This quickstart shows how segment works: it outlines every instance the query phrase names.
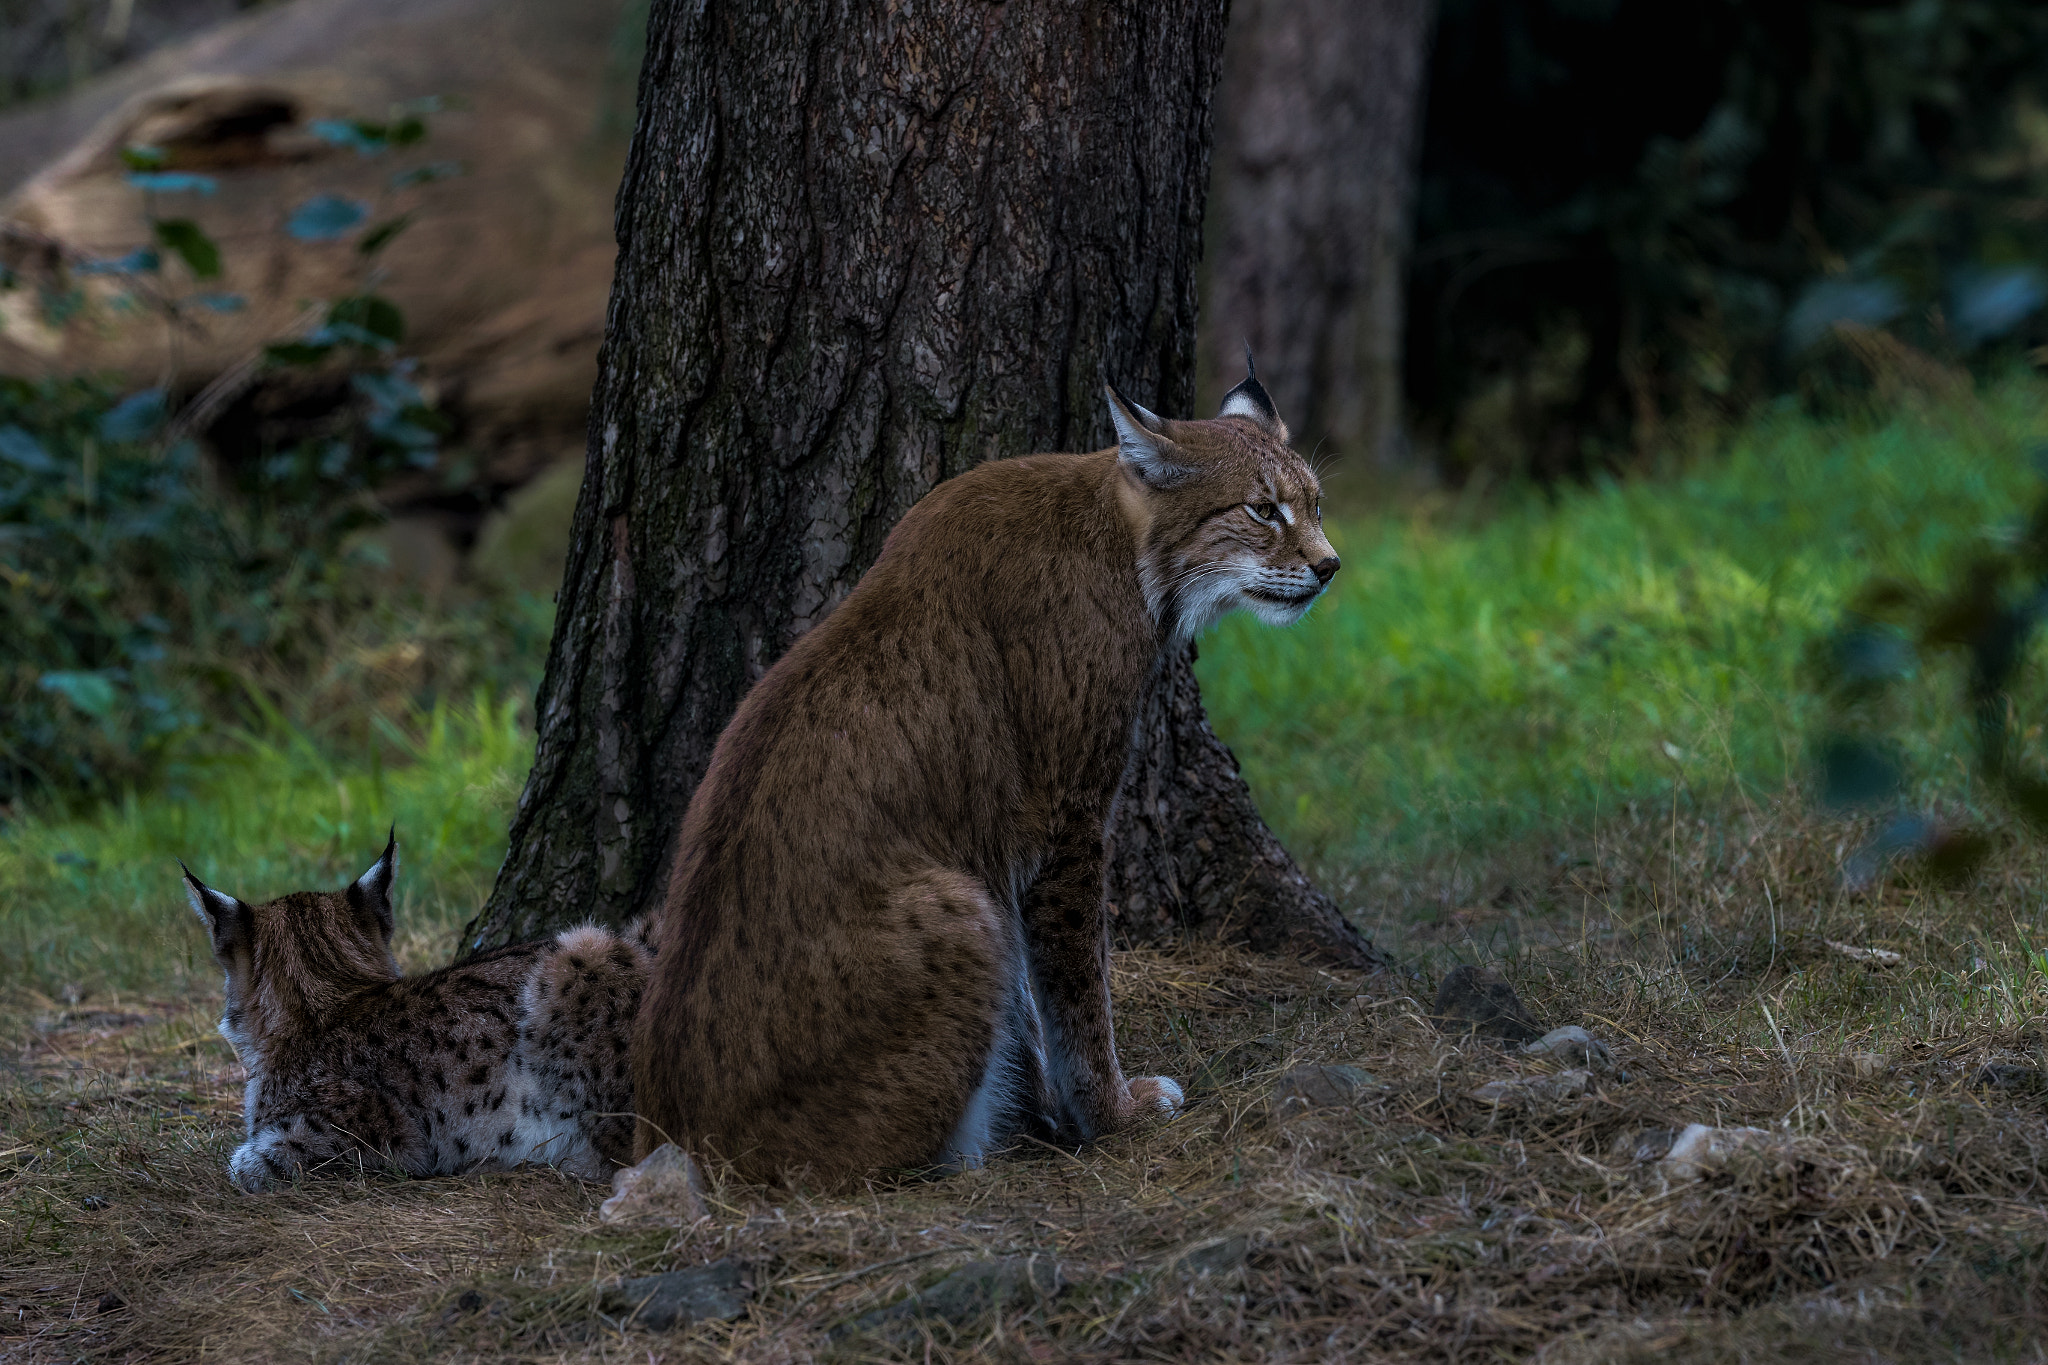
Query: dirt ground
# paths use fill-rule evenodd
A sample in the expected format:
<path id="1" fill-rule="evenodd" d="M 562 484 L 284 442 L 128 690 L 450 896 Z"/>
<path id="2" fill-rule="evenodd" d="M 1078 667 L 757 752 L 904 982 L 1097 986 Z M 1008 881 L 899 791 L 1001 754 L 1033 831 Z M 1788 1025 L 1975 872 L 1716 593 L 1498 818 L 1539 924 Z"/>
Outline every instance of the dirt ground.
<path id="1" fill-rule="evenodd" d="M 2037 857 L 2012 848 L 1979 885 L 1958 893 L 1901 879 L 1857 895 L 1839 885 L 1840 833 L 1769 820 L 1625 828 L 1586 851 L 1532 853 L 1480 872 L 1358 881 L 1424 977 L 1368 978 L 1206 946 L 1118 955 L 1115 986 L 1126 1069 L 1181 1078 L 1191 1101 L 1181 1117 L 1075 1153 L 1027 1145 L 968 1175 L 901 1176 L 841 1191 L 747 1187 L 713 1176 L 712 1215 L 689 1228 L 623 1231 L 597 1221 L 603 1190 L 548 1171 L 417 1181 L 365 1173 L 254 1198 L 229 1186 L 224 1161 L 239 1137 L 240 1066 L 211 1030 L 216 1000 L 20 1001 L 5 1025 L 0 1130 L 0 1359 L 15 1360 L 1395 1360 L 2042 1360 L 2048 1232 L 2041 1171 L 2048 1138 Z M 1545 1026 L 1578 1023 L 1610 1049 L 1611 1065 L 1575 1068 L 1482 1038 L 1448 1036 L 1429 1020 L 1431 975 L 1461 959 L 1501 967 Z M 627 1278 L 725 1260 L 739 1268 L 741 1316 L 648 1331 L 607 1290 Z M 1682 1169 L 1666 1149 L 1688 1124 L 1759 1127 L 1724 1156 Z"/>

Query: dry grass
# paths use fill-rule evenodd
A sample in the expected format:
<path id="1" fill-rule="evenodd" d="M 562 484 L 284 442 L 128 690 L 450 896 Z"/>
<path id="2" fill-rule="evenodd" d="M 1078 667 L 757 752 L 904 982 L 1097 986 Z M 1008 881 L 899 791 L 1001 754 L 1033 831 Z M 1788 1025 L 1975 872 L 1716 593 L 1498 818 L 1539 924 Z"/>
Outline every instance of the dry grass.
<path id="1" fill-rule="evenodd" d="M 718 1185 L 713 1219 L 683 1232 L 620 1232 L 595 1221 L 600 1192 L 549 1173 L 413 1182 L 372 1175 L 254 1199 L 228 1186 L 223 1162 L 237 1136 L 238 1067 L 211 1034 L 207 1000 L 139 1001 L 65 1010 L 29 1001 L 9 1033 L 0 1155 L 0 1354 L 7 1359 L 613 1360 L 1480 1359 L 2040 1359 L 2048 1224 L 2042 1203 L 2048 1096 L 2032 1087 L 2044 1045 L 2038 852 L 2017 844 L 1967 893 L 1895 882 L 1854 897 L 1839 889 L 1839 832 L 1786 817 L 1681 822 L 1649 816 L 1605 829 L 1600 846 L 1447 871 L 1384 896 L 1392 930 L 1417 961 L 1484 958 L 1501 965 L 1547 1022 L 1581 1022 L 1613 1046 L 1617 1068 L 1579 1097 L 1526 1110 L 1494 1109 L 1467 1096 L 1480 1082 L 1549 1068 L 1489 1044 L 1440 1037 L 1410 987 L 1203 947 L 1120 956 L 1116 983 L 1126 1064 L 1198 1081 L 1182 1118 L 1075 1154 L 1034 1147 L 950 1180 L 900 1178 L 841 1193 Z M 752 1266 L 757 1293 L 745 1319 L 659 1334 L 621 1329 L 600 1313 L 600 1288 L 619 1277 L 727 1256 Z M 1072 1286 L 1056 1299 L 849 1331 L 855 1319 L 966 1262 L 1015 1254 L 1054 1258 Z M 1645 1134 L 1695 1121 L 1770 1127 L 1776 1140 L 1706 1180 L 1669 1187 L 1635 1153 Z M 1378 1080 L 1359 1107 L 1273 1120 L 1262 1103 L 1277 1073 L 1300 1061 L 1345 1061 Z M 1895 949 L 1904 963 L 1874 968 L 1828 942 Z M 2007 1063 L 2004 1090 L 1971 1086 L 1985 1063 Z"/>

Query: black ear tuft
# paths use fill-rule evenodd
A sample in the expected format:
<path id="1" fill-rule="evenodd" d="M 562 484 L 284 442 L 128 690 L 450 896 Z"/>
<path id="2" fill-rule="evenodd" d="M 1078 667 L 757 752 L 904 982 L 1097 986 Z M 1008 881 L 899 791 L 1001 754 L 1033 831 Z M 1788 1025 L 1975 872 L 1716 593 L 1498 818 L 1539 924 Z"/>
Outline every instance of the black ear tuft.
<path id="1" fill-rule="evenodd" d="M 1127 473 L 1149 489 L 1166 489 L 1176 486 L 1192 474 L 1192 469 L 1185 464 L 1180 449 L 1163 434 L 1164 423 L 1159 417 L 1128 399 L 1110 382 L 1105 387 L 1118 439 L 1118 461 Z"/>
<path id="2" fill-rule="evenodd" d="M 217 959 L 225 965 L 237 951 L 252 948 L 253 912 L 235 897 L 206 886 L 179 860 L 188 901 L 208 931 L 210 945 Z"/>
<path id="3" fill-rule="evenodd" d="M 1247 377 L 1224 397 L 1218 413 L 1219 417 L 1237 416 L 1249 418 L 1285 439 L 1286 430 L 1269 395 L 1257 379 L 1251 349 L 1247 342 L 1246 351 Z"/>
<path id="4" fill-rule="evenodd" d="M 389 834 L 386 847 L 375 863 L 360 877 L 347 888 L 346 897 L 357 911 L 371 919 L 382 938 L 388 943 L 395 925 L 391 901 L 391 891 L 397 867 L 397 854 L 394 823 Z"/>

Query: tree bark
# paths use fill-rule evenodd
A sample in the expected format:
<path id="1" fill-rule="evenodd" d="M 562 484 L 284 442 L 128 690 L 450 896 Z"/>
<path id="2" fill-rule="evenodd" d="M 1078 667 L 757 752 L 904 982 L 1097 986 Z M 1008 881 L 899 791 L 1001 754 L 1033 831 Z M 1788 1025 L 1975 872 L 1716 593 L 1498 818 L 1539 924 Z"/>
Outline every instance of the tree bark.
<path id="1" fill-rule="evenodd" d="M 470 950 L 541 934 L 589 918 L 616 924 L 652 906 L 663 890 L 684 808 L 745 688 L 852 587 L 901 513 L 938 482 L 986 458 L 1109 445 L 1104 376 L 1165 413 L 1187 412 L 1193 391 L 1195 284 L 1209 148 L 1209 110 L 1228 0 L 933 0 L 887 5 L 857 0 L 657 0 L 651 16 L 637 127 L 618 201 L 619 259 L 555 636 L 537 702 L 538 747 L 491 899 L 464 937 Z M 1168 886 L 1199 883 L 1200 856 L 1170 844 L 1126 862 L 1133 906 L 1179 905 Z M 1202 781 L 1237 800 L 1246 845 L 1277 853 L 1235 775 L 1211 764 Z M 1335 917 L 1297 872 L 1272 913 Z M 1207 733 L 1189 676 L 1180 722 Z M 1349 942 L 1331 925 L 1302 942 Z M 1182 826 L 1160 824 L 1147 849 Z"/>
<path id="2" fill-rule="evenodd" d="M 1264 382 L 1301 448 L 1398 464 L 1406 454 L 1401 422 L 1403 303 L 1420 119 L 1436 0 L 1236 0 L 1217 103 L 1217 148 L 1201 353 L 1201 391 L 1221 396 L 1242 374 L 1242 345 L 1254 347 Z"/>

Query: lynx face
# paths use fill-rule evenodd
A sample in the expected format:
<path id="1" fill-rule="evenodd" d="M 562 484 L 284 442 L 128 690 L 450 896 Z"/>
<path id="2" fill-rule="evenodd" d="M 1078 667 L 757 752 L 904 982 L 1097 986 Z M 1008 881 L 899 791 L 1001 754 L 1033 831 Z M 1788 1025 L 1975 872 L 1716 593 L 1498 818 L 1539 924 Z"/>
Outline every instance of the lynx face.
<path id="1" fill-rule="evenodd" d="M 1119 435 L 1119 461 L 1131 490 L 1131 509 L 1142 526 L 1140 571 L 1150 609 L 1177 644 L 1186 642 L 1230 610 L 1247 609 L 1267 624 L 1287 626 L 1301 619 L 1327 586 L 1341 564 L 1321 527 L 1321 484 L 1306 462 L 1289 447 L 1287 430 L 1254 375 L 1226 396 L 1218 417 L 1208 421 L 1167 421 L 1111 391 L 1110 404 Z"/>

